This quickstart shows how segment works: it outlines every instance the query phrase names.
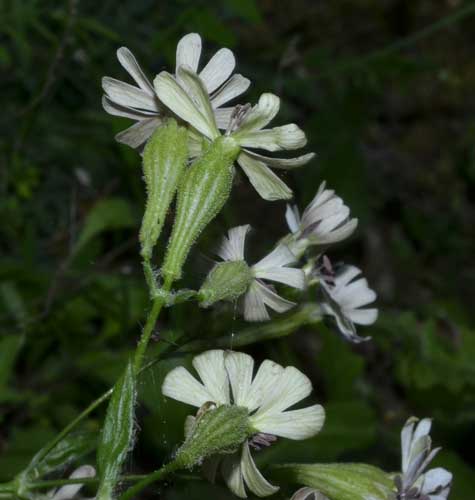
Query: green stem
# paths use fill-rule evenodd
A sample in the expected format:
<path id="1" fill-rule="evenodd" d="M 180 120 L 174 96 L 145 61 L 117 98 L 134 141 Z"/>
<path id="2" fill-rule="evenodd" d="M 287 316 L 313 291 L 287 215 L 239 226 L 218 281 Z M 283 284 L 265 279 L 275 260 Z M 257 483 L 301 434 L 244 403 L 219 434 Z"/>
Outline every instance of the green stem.
<path id="1" fill-rule="evenodd" d="M 120 496 L 119 500 L 130 500 L 138 497 L 136 495 L 150 484 L 155 482 L 162 481 L 167 476 L 178 468 L 179 468 L 179 464 L 176 462 L 170 462 L 162 467 L 162 468 L 148 475 L 136 484 L 130 488 L 123 494 Z"/>
<path id="2" fill-rule="evenodd" d="M 28 485 L 28 489 L 32 490 L 43 489 L 49 489 L 73 484 L 92 485 L 99 483 L 99 477 L 89 477 L 85 478 L 63 479 L 48 480 L 38 481 L 33 482 Z M 119 482 L 134 482 L 142 480 L 148 476 L 145 475 L 124 475 L 119 478 Z"/>
<path id="3" fill-rule="evenodd" d="M 161 296 L 153 298 L 152 308 L 149 314 L 135 353 L 134 362 L 134 369 L 136 374 L 138 374 L 141 368 L 147 347 L 158 317 L 165 303 L 165 298 Z M 170 291 L 172 284 L 172 280 L 166 280 L 162 289 L 165 293 L 165 295 Z"/>

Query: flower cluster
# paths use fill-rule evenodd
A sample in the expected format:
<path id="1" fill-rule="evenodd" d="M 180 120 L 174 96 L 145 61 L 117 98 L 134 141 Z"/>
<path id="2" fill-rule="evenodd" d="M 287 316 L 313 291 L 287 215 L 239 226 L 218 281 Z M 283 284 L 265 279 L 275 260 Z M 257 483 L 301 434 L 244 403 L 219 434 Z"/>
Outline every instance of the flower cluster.
<path id="1" fill-rule="evenodd" d="M 177 45 L 175 73 L 163 71 L 150 80 L 142 70 L 130 50 L 122 46 L 117 53 L 118 60 L 134 81 L 135 86 L 109 77 L 103 79 L 103 107 L 110 114 L 135 120 L 135 124 L 117 135 L 116 140 L 143 152 L 147 201 L 140 237 L 145 272 L 156 314 L 174 293 L 172 286 L 179 280 L 190 250 L 204 229 L 219 213 L 229 197 L 237 163 L 263 200 L 290 200 L 293 192 L 272 169 L 291 169 L 305 165 L 315 156 L 309 153 L 291 158 L 275 157 L 266 153 L 299 150 L 308 143 L 304 132 L 294 123 L 278 126 L 270 126 L 280 109 L 280 98 L 271 93 L 263 93 L 255 105 L 228 104 L 247 90 L 251 81 L 239 74 L 234 74 L 236 63 L 233 52 L 223 47 L 200 70 L 201 37 L 192 32 L 181 39 Z M 280 489 L 264 477 L 255 464 L 252 451 L 270 446 L 279 438 L 301 440 L 315 436 L 323 427 L 325 412 L 319 404 L 303 407 L 295 407 L 312 393 L 312 385 L 308 377 L 294 367 L 284 367 L 267 359 L 255 370 L 253 357 L 243 353 L 213 349 L 193 357 L 192 364 L 198 379 L 182 366 L 172 369 L 163 380 L 163 395 L 197 408 L 197 413 L 186 418 L 185 439 L 171 463 L 152 475 L 200 465 L 205 476 L 213 483 L 220 474 L 234 495 L 245 499 L 249 491 L 260 498 L 274 494 Z M 347 340 L 357 343 L 370 339 L 358 335 L 355 325 L 372 325 L 378 317 L 378 309 L 370 306 L 378 297 L 354 265 L 333 265 L 325 254 L 331 245 L 347 240 L 359 225 L 342 198 L 322 182 L 315 196 L 301 215 L 297 206 L 287 205 L 285 216 L 289 232 L 273 245 L 269 253 L 252 265 L 247 262 L 245 252 L 249 224 L 230 228 L 216 251 L 221 260 L 216 262 L 198 291 L 182 290 L 174 296 L 196 297 L 201 306 L 208 307 L 219 301 L 240 301 L 246 321 L 266 321 L 271 319 L 269 311 L 284 313 L 297 305 L 297 297 L 310 302 L 319 319 L 329 318 Z M 355 498 L 389 500 L 446 500 L 453 475 L 441 468 L 425 470 L 439 449 L 431 450 L 430 420 L 409 419 L 402 432 L 402 472 L 394 476 L 367 464 L 324 464 L 320 467 L 310 464 L 300 467 L 314 483 L 299 482 L 304 486 L 293 495 L 292 500 L 327 500 L 338 496 L 334 491 L 355 492 Z M 173 227 L 159 274 L 152 268 L 151 260 L 169 208 L 176 198 L 176 211 Z M 79 484 L 51 492 L 55 500 L 71 498 L 81 489 Z M 142 336 L 134 367 L 139 368 L 148 339 Z M 122 497 L 129 500 L 140 488 L 136 485 Z M 275 286 L 289 287 L 281 293 Z"/>
<path id="2" fill-rule="evenodd" d="M 167 374 L 162 387 L 163 394 L 169 397 L 199 408 L 211 403 L 216 406 L 231 405 L 247 408 L 250 433 L 239 450 L 233 453 L 213 456 L 206 459 L 203 465 L 205 475 L 213 482 L 219 470 L 232 492 L 242 498 L 246 497 L 246 487 L 258 496 L 267 496 L 276 492 L 279 488 L 269 483 L 258 470 L 253 460 L 250 448 L 269 445 L 274 441 L 277 436 L 295 440 L 302 440 L 316 435 L 323 426 L 325 415 L 323 408 L 317 404 L 299 409 L 289 409 L 310 395 L 312 391 L 312 384 L 306 376 L 294 367 L 283 367 L 270 360 L 265 360 L 254 375 L 254 362 L 251 356 L 242 353 L 219 350 L 210 350 L 193 358 L 193 366 L 202 381 L 200 382 L 183 367 L 177 367 Z M 189 416 L 186 425 L 186 433 L 192 432 L 195 417 Z"/>

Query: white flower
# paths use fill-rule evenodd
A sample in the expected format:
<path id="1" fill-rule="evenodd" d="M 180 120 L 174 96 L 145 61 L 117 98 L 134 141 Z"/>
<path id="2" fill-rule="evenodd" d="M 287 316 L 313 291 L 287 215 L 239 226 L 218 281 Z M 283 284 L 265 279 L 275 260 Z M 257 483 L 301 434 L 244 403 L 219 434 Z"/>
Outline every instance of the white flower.
<path id="1" fill-rule="evenodd" d="M 288 410 L 312 393 L 312 384 L 306 376 L 294 367 L 283 367 L 269 360 L 265 360 L 254 375 L 254 362 L 251 356 L 243 353 L 219 350 L 211 350 L 194 357 L 192 364 L 201 379 L 201 383 L 183 367 L 174 368 L 165 378 L 161 389 L 164 395 L 199 408 L 210 402 L 216 405 L 235 405 L 247 408 L 249 415 L 249 423 L 257 436 L 263 436 L 261 443 L 268 435 L 300 440 L 315 436 L 323 426 L 325 416 L 323 407 L 317 404 L 306 408 Z M 205 474 L 213 482 L 219 469 L 228 486 L 234 494 L 242 498 L 246 497 L 246 487 L 258 496 L 267 496 L 276 492 L 279 488 L 270 484 L 258 470 L 252 458 L 250 450 L 251 439 L 244 442 L 240 450 L 233 454 L 213 457 L 205 462 Z M 189 429 L 194 417 L 188 417 L 186 427 Z"/>
<path id="2" fill-rule="evenodd" d="M 62 487 L 58 489 L 50 491 L 47 496 L 53 500 L 71 500 L 77 498 L 77 495 L 84 484 L 69 484 Z M 90 478 L 95 477 L 96 473 L 95 468 L 89 465 L 85 465 L 76 469 L 69 477 L 69 479 Z"/>
<path id="3" fill-rule="evenodd" d="M 338 327 L 342 334 L 351 341 L 356 343 L 371 339 L 368 337 L 359 337 L 356 332 L 355 324 L 366 325 L 372 324 L 376 321 L 378 314 L 377 308 L 361 308 L 376 300 L 377 295 L 373 290 L 369 288 L 367 280 L 364 278 L 354 279 L 361 274 L 361 270 L 354 266 L 344 266 L 337 272 L 333 283 L 324 279 L 320 280 L 324 297 L 324 301 L 321 306 L 323 313 L 334 317 Z"/>
<path id="4" fill-rule="evenodd" d="M 268 200 L 287 199 L 292 196 L 292 191 L 268 166 L 280 169 L 289 169 L 304 165 L 314 157 L 313 153 L 290 159 L 274 158 L 261 155 L 251 150 L 258 148 L 273 152 L 277 151 L 298 149 L 306 145 L 307 140 L 302 130 L 295 123 L 269 129 L 264 128 L 279 113 L 280 99 L 273 94 L 267 93 L 260 96 L 259 103 L 247 111 L 245 107 L 236 107 L 235 113 L 230 116 L 229 125 L 226 134 L 233 138 L 242 149 L 237 160 L 254 187 L 263 198 Z M 190 67 L 183 65 L 176 71 L 181 87 L 171 75 L 165 72 L 160 73 L 154 81 L 155 89 L 160 100 L 179 117 L 188 123 L 200 134 L 212 141 L 220 135 L 220 125 L 217 121 L 205 85 Z M 202 140 L 197 138 L 194 142 L 195 154 L 199 154 L 202 146 Z"/>
<path id="5" fill-rule="evenodd" d="M 316 195 L 300 217 L 298 209 L 295 205 L 293 206 L 287 205 L 286 215 L 285 213 L 287 223 L 292 233 L 293 245 L 290 247 L 300 256 L 306 249 L 309 245 L 328 245 L 345 239 L 351 235 L 357 227 L 358 221 L 356 218 L 350 219 L 350 209 L 346 206 L 341 198 L 335 194 L 334 190 L 325 189 L 326 184 L 325 181 L 321 183 Z"/>
<path id="6" fill-rule="evenodd" d="M 274 291 L 272 286 L 265 284 L 265 280 L 282 283 L 298 289 L 303 289 L 305 285 L 305 276 L 303 270 L 287 267 L 296 261 L 295 256 L 285 245 L 279 245 L 272 252 L 255 264 L 249 267 L 254 278 L 244 296 L 244 318 L 249 321 L 264 321 L 270 319 L 266 306 L 277 312 L 282 313 L 293 307 L 295 303 L 282 298 Z M 246 236 L 250 229 L 249 224 L 233 228 L 228 231 L 228 236 L 223 238 L 221 245 L 216 252 L 224 261 L 245 261 L 244 253 Z"/>
<path id="7" fill-rule="evenodd" d="M 103 98 L 103 107 L 109 114 L 134 119 L 137 123 L 117 135 L 116 140 L 135 148 L 141 146 L 161 123 L 163 117 L 171 114 L 159 100 L 151 83 L 140 67 L 130 50 L 124 46 L 117 50 L 117 56 L 120 63 L 138 85 L 136 86 L 108 77 L 103 78 L 102 84 L 105 94 Z M 233 108 L 222 108 L 220 107 L 246 91 L 250 83 L 248 79 L 238 74 L 231 76 L 235 66 L 235 58 L 232 52 L 226 48 L 221 48 L 211 59 L 199 74 L 207 92 L 210 96 L 212 108 L 218 126 L 225 128 L 229 122 Z M 182 65 L 186 65 L 196 72 L 198 71 L 202 43 L 199 35 L 194 32 L 183 37 L 177 45 L 176 58 L 176 71 Z"/>
<path id="8" fill-rule="evenodd" d="M 431 427 L 431 420 L 426 418 L 419 421 L 416 417 L 410 417 L 402 429 L 401 436 L 402 460 L 401 468 L 402 473 L 395 478 L 398 498 L 402 497 L 408 500 L 447 500 L 451 488 L 452 474 L 443 468 L 435 468 L 425 472 L 429 464 L 441 448 L 431 449 L 431 439 L 429 434 Z"/>
<path id="9" fill-rule="evenodd" d="M 290 500 L 330 500 L 324 494 L 312 488 L 308 487 L 303 487 L 294 493 Z"/>

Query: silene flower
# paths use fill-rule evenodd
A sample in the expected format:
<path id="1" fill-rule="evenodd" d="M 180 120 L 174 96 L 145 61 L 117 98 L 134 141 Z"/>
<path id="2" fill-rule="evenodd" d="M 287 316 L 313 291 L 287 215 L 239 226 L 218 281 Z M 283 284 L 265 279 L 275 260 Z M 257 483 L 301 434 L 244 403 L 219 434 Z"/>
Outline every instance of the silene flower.
<path id="1" fill-rule="evenodd" d="M 304 133 L 297 125 L 292 124 L 271 128 L 265 128 L 278 113 L 280 106 L 280 98 L 270 93 L 261 94 L 257 106 L 236 106 L 229 116 L 225 134 L 234 140 L 240 151 L 237 161 L 258 193 L 267 200 L 289 199 L 292 195 L 292 191 L 269 167 L 280 169 L 289 169 L 304 165 L 314 157 L 313 153 L 289 159 L 269 157 L 257 153 L 254 149 L 262 149 L 272 152 L 303 148 L 308 143 Z M 189 65 L 181 65 L 177 71 L 177 79 L 165 72 L 160 73 L 154 81 L 155 90 L 160 100 L 180 118 L 189 124 L 195 131 L 192 151 L 197 157 L 203 149 L 203 136 L 211 142 L 220 136 L 219 128 L 223 128 L 214 111 L 213 103 L 202 80 Z"/>
<path id="2" fill-rule="evenodd" d="M 243 442 L 238 451 L 212 456 L 206 459 L 203 464 L 203 472 L 209 480 L 214 481 L 219 470 L 232 493 L 239 497 L 246 498 L 246 488 L 259 497 L 273 495 L 279 488 L 269 483 L 258 470 L 252 458 L 251 449 L 271 445 L 278 436 L 295 440 L 302 440 L 316 435 L 323 426 L 325 415 L 323 407 L 317 404 L 299 409 L 289 409 L 311 394 L 313 385 L 306 376 L 294 367 L 283 367 L 270 360 L 265 360 L 254 374 L 254 362 L 251 356 L 243 353 L 219 350 L 211 350 L 194 357 L 192 364 L 202 382 L 200 382 L 183 367 L 174 368 L 164 379 L 162 391 L 166 396 L 201 409 L 226 405 L 234 405 L 247 410 L 249 431 L 247 439 Z M 195 417 L 188 416 L 185 426 L 185 435 L 193 432 Z"/>
<path id="3" fill-rule="evenodd" d="M 242 265 L 234 271 L 240 273 L 246 281 L 244 288 L 240 290 L 240 294 L 244 293 L 243 301 L 244 317 L 247 321 L 264 321 L 270 319 L 267 307 L 277 312 L 282 313 L 293 307 L 295 303 L 285 299 L 277 294 L 272 286 L 265 282 L 270 281 L 281 283 L 297 289 L 303 289 L 305 285 L 305 276 L 302 270 L 288 267 L 296 261 L 295 257 L 285 245 L 279 245 L 268 255 L 252 266 L 248 266 L 245 260 L 245 240 L 251 225 L 244 225 L 230 229 L 227 236 L 223 240 L 216 253 L 225 261 L 216 265 L 216 269 L 231 263 L 238 263 Z M 204 297 L 213 296 L 213 287 L 217 280 L 207 279 L 200 292 Z M 223 274 L 225 281 L 222 286 L 228 294 L 232 280 Z M 213 269 L 209 275 L 210 279 L 215 273 Z M 219 299 L 209 301 L 208 305 Z"/>
<path id="4" fill-rule="evenodd" d="M 324 298 L 321 308 L 323 313 L 334 318 L 341 333 L 349 340 L 355 343 L 365 341 L 370 339 L 370 337 L 361 337 L 357 335 L 355 325 L 370 325 L 374 323 L 378 316 L 378 309 L 363 307 L 375 301 L 377 296 L 375 292 L 369 287 L 366 279 L 362 278 L 354 279 L 363 272 L 355 266 L 348 265 L 338 269 L 333 277 L 325 276 L 320 279 L 321 288 Z"/>
<path id="5" fill-rule="evenodd" d="M 162 104 L 157 96 L 152 84 L 140 67 L 132 52 L 127 47 L 120 47 L 117 52 L 118 61 L 137 84 L 132 85 L 110 77 L 103 77 L 102 84 L 104 92 L 103 101 L 103 106 L 106 112 L 112 115 L 129 118 L 138 122 L 116 136 L 117 141 L 135 148 L 141 147 L 161 124 L 166 116 L 173 116 L 171 112 Z M 238 74 L 232 76 L 236 63 L 233 53 L 228 48 L 222 48 L 212 57 L 204 68 L 199 72 L 199 76 L 209 97 L 214 116 L 219 127 L 226 128 L 233 109 L 220 107 L 246 91 L 250 84 L 248 79 Z M 198 73 L 198 69 L 202 46 L 201 37 L 195 33 L 190 33 L 182 38 L 177 45 L 176 58 L 176 75 L 180 66 L 185 65 Z M 177 75 L 177 81 L 187 91 L 186 86 L 182 80 Z"/>
<path id="6" fill-rule="evenodd" d="M 288 243 L 289 246 L 299 258 L 309 246 L 315 245 L 324 246 L 341 241 L 349 237 L 356 229 L 358 222 L 357 218 L 350 218 L 350 210 L 340 197 L 336 195 L 334 190 L 326 189 L 325 181 L 320 184 L 317 193 L 300 217 L 298 207 L 287 205 L 286 220 L 291 233 Z"/>
<path id="7" fill-rule="evenodd" d="M 402 429 L 401 436 L 402 458 L 401 473 L 395 477 L 395 484 L 397 492 L 394 496 L 395 500 L 446 500 L 450 492 L 452 480 L 452 474 L 443 468 L 436 468 L 425 471 L 441 448 L 431 449 L 431 442 L 430 433 L 432 422 L 426 418 L 419 421 L 416 417 L 410 417 Z"/>

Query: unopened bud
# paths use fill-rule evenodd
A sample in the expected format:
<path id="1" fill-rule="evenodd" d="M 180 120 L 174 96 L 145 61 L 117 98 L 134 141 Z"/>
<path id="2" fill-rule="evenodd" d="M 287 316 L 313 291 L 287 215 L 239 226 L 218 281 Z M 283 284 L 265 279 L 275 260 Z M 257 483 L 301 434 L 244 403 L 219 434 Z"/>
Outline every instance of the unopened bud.
<path id="1" fill-rule="evenodd" d="M 234 453 L 245 440 L 249 437 L 250 431 L 248 412 L 247 408 L 231 405 L 223 405 L 216 408 L 208 409 L 200 414 L 195 420 L 187 423 L 187 437 L 183 445 L 178 451 L 175 461 L 181 468 L 190 468 L 200 463 L 207 457 L 217 454 L 225 454 Z"/>
<path id="2" fill-rule="evenodd" d="M 231 190 L 234 171 L 233 163 L 239 152 L 239 147 L 231 137 L 221 136 L 214 141 L 200 158 L 187 169 L 178 188 L 177 205 L 177 212 L 164 263 L 161 271 L 166 280 L 172 282 L 181 277 L 182 268 L 190 250 L 203 230 L 209 223 L 221 210 L 228 198 Z"/>
<path id="3" fill-rule="evenodd" d="M 145 259 L 150 260 L 154 248 L 161 232 L 167 212 L 176 192 L 178 184 L 186 165 L 188 153 L 188 140 L 186 128 L 179 126 L 174 119 L 169 119 L 163 126 L 158 127 L 145 146 L 143 157 L 143 171 L 147 194 L 147 200 L 140 233 L 140 240 L 142 247 L 141 253 Z"/>
<path id="4" fill-rule="evenodd" d="M 208 307 L 216 302 L 221 300 L 234 301 L 246 292 L 252 281 L 253 277 L 251 270 L 247 264 L 243 261 L 219 262 L 210 272 L 198 293 L 200 304 L 205 307 Z"/>
<path id="5" fill-rule="evenodd" d="M 351 464 L 291 464 L 273 467 L 273 472 L 276 477 L 285 478 L 285 480 L 312 488 L 333 499 L 344 500 L 388 500 L 394 492 L 393 483 L 389 474 L 374 466 L 363 464 L 349 463 Z"/>

